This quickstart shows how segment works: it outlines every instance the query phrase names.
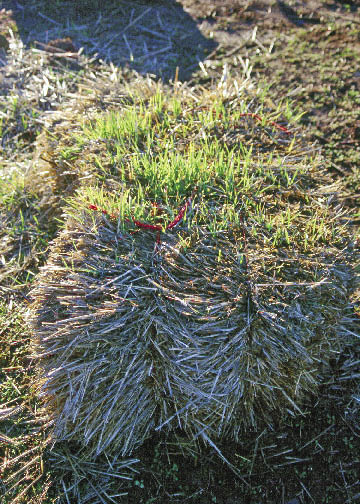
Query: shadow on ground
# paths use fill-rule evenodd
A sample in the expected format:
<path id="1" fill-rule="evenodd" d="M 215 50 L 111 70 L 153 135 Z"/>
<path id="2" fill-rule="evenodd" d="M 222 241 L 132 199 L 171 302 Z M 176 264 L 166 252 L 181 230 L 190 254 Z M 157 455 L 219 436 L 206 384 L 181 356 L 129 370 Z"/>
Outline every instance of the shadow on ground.
<path id="1" fill-rule="evenodd" d="M 41 49 L 49 49 L 45 44 L 68 37 L 67 44 L 55 44 L 57 51 L 69 53 L 75 52 L 83 46 L 85 54 L 96 57 L 120 67 L 128 66 L 143 74 L 151 74 L 156 78 L 162 78 L 165 82 L 175 77 L 176 67 L 179 67 L 178 78 L 183 81 L 189 79 L 193 71 L 197 70 L 201 61 L 217 47 L 216 42 L 210 38 L 206 38 L 199 30 L 194 19 L 174 0 L 133 1 L 123 0 L 111 0 L 105 3 L 94 0 L 51 2 L 44 0 L 30 0 L 23 2 L 11 0 L 2 3 L 2 7 L 12 10 L 20 37 L 26 46 L 35 45 Z"/>

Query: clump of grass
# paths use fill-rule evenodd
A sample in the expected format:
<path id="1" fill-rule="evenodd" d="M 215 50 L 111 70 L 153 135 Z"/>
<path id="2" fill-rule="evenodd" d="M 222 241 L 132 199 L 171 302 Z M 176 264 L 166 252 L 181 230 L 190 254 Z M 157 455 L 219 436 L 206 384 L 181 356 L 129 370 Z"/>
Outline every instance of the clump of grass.
<path id="1" fill-rule="evenodd" d="M 216 94 L 204 91 L 195 97 L 184 88 L 173 95 L 157 92 L 146 102 L 136 101 L 119 112 L 91 118 L 73 144 L 81 147 L 82 159 L 75 155 L 71 162 L 78 172 L 86 163 L 86 152 L 94 140 L 101 138 L 105 146 L 104 163 L 97 164 L 97 187 L 84 184 L 68 202 L 64 229 L 52 245 L 48 263 L 41 272 L 33 292 L 30 321 L 38 340 L 35 349 L 43 369 L 42 389 L 47 407 L 53 416 L 55 438 L 78 441 L 90 458 L 104 453 L 130 455 L 154 432 L 182 428 L 192 440 L 202 441 L 219 451 L 215 443 L 222 438 L 241 440 L 246 428 L 271 425 L 277 415 L 300 413 L 303 397 L 316 393 L 322 371 L 334 353 L 340 352 L 344 343 L 339 337 L 342 317 L 356 280 L 353 268 L 357 253 L 340 208 L 333 205 L 323 184 L 326 177 L 312 148 L 307 148 L 293 125 L 291 134 L 279 128 L 282 110 L 267 110 L 262 93 L 255 94 L 251 105 L 239 86 L 221 83 Z"/>

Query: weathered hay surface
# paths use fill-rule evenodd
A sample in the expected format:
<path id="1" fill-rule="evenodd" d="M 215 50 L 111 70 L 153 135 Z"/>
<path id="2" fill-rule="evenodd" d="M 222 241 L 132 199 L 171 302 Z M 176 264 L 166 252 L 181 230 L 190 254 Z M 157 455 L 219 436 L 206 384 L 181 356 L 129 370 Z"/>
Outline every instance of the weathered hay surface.
<path id="1" fill-rule="evenodd" d="M 353 275 L 350 258 L 343 253 L 318 251 L 310 255 L 289 251 L 274 253 L 263 249 L 255 239 L 250 239 L 246 268 L 244 260 L 241 230 L 232 229 L 213 237 L 204 227 L 187 234 L 191 244 L 183 250 L 184 230 L 165 234 L 160 247 L 154 254 L 154 234 L 143 229 L 134 235 L 117 230 L 117 224 L 84 211 L 77 220 L 70 218 L 65 229 L 52 245 L 49 261 L 39 276 L 38 285 L 32 293 L 35 300 L 32 323 L 39 339 L 38 355 L 41 359 L 45 374 L 44 390 L 49 407 L 54 413 L 56 438 L 81 440 L 91 455 L 121 451 L 122 455 L 129 454 L 157 429 L 166 430 L 181 427 L 191 436 L 211 441 L 223 437 L 241 439 L 245 427 L 272 421 L 278 412 L 299 410 L 304 392 L 315 392 L 320 368 L 343 344 L 336 331 L 347 303 Z"/>

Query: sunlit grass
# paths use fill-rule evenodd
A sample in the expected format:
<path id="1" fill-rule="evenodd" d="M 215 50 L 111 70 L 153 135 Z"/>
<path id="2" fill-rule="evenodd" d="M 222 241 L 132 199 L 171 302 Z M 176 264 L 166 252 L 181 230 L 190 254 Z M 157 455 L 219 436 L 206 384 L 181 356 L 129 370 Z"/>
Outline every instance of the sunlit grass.
<path id="1" fill-rule="evenodd" d="M 98 187 L 81 188 L 76 197 L 70 197 L 71 206 L 79 211 L 80 206 L 94 205 L 120 220 L 122 226 L 134 219 L 142 219 L 151 224 L 162 224 L 164 231 L 186 200 L 196 193 L 196 210 L 188 221 L 189 226 L 208 226 L 212 232 L 240 226 L 240 214 L 247 217 L 250 232 L 266 245 L 291 247 L 296 246 L 305 251 L 322 244 L 340 244 L 347 231 L 337 223 L 337 217 L 328 218 L 329 208 L 324 197 L 316 200 L 310 196 L 316 181 L 315 173 L 319 165 L 319 158 L 306 152 L 296 132 L 296 125 L 303 114 L 286 101 L 274 111 L 265 106 L 266 94 L 262 88 L 257 95 L 256 115 L 262 114 L 260 122 L 251 117 L 246 100 L 240 98 L 230 102 L 220 97 L 194 104 L 188 99 L 175 94 L 165 97 L 159 90 L 147 101 L 140 99 L 133 105 L 95 117 L 84 123 L 83 132 L 76 135 L 73 145 L 67 148 L 77 167 L 76 152 L 85 151 L 89 142 L 101 139 L 105 148 L 101 157 L 95 156 L 95 163 L 98 168 Z M 278 131 L 283 113 L 294 131 L 287 134 Z M 101 185 L 109 177 L 114 181 L 116 189 L 109 193 Z M 161 206 L 161 212 L 154 212 L 154 204 Z M 79 159 L 83 163 L 83 153 Z"/>

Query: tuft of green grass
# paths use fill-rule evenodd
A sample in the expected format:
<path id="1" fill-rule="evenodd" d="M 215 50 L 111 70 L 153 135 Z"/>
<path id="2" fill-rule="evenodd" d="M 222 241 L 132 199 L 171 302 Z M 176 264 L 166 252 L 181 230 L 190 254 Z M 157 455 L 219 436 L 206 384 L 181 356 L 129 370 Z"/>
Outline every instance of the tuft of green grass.
<path id="1" fill-rule="evenodd" d="M 158 91 L 147 103 L 140 101 L 136 107 L 126 107 L 120 112 L 112 111 L 89 121 L 74 140 L 71 151 L 82 150 L 78 163 L 74 157 L 73 169 L 81 173 L 87 146 L 100 137 L 106 149 L 102 151 L 102 161 L 98 166 L 97 180 L 100 185 L 110 176 L 118 187 L 111 194 L 111 203 L 105 204 L 102 192 L 90 188 L 79 190 L 80 200 L 88 204 L 98 205 L 112 214 L 119 212 L 129 218 L 132 204 L 135 218 L 146 218 L 149 222 L 162 221 L 164 227 L 174 219 L 178 210 L 195 189 L 201 202 L 196 215 L 196 225 L 206 222 L 215 229 L 225 229 L 229 223 L 239 225 L 239 211 L 247 212 L 250 208 L 253 214 L 251 232 L 257 234 L 260 226 L 267 232 L 261 232 L 264 244 L 297 246 L 306 251 L 320 243 L 341 243 L 341 237 L 346 235 L 345 226 L 337 226 L 338 217 L 329 218 L 330 209 L 322 196 L 316 203 L 313 197 L 308 209 L 304 208 L 309 200 L 308 189 L 315 190 L 316 178 L 315 171 L 321 169 L 315 156 L 307 158 L 302 152 L 301 140 L 294 135 L 279 135 L 274 124 L 280 117 L 280 110 L 265 111 L 263 89 L 258 95 L 257 111 L 263 111 L 262 122 L 257 125 L 254 118 L 245 116 L 246 104 L 244 100 L 235 100 L 232 106 L 225 105 L 222 99 L 213 99 L 211 104 L 192 107 L 173 96 L 165 100 Z M 295 125 L 302 115 L 293 111 L 287 102 L 284 106 L 284 114 Z M 222 208 L 220 212 L 205 202 L 215 196 L 221 201 Z M 162 207 L 161 219 L 151 210 L 154 202 Z M 294 201 L 285 205 L 283 213 L 276 202 L 285 199 Z M 124 193 L 128 199 L 128 208 L 123 210 Z"/>

